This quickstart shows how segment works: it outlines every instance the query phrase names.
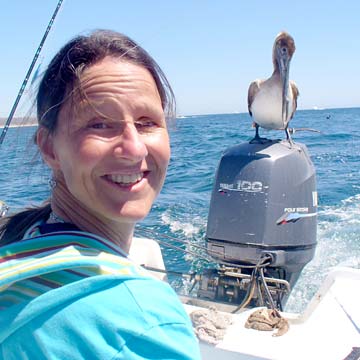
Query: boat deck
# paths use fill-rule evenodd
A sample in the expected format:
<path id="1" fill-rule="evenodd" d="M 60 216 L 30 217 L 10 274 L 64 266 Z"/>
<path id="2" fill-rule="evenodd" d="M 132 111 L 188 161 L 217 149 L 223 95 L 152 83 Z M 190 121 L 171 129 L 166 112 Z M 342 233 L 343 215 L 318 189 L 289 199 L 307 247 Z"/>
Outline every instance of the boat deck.
<path id="1" fill-rule="evenodd" d="M 272 336 L 274 332 L 253 330 L 245 328 L 245 323 L 249 316 L 255 309 L 246 310 L 238 314 L 231 314 L 232 324 L 228 326 L 224 338 L 215 346 L 201 341 L 200 345 L 203 358 L 207 360 L 218 359 L 224 360 L 241 359 L 251 360 L 256 359 L 301 360 L 324 359 L 328 360 L 359 359 L 355 354 L 360 346 L 360 269 L 341 268 L 330 273 L 320 289 L 302 314 L 281 313 L 289 322 L 290 328 L 284 335 L 277 337 Z M 182 299 L 189 314 L 194 310 L 202 309 L 203 301 L 200 306 L 189 305 L 189 301 Z"/>

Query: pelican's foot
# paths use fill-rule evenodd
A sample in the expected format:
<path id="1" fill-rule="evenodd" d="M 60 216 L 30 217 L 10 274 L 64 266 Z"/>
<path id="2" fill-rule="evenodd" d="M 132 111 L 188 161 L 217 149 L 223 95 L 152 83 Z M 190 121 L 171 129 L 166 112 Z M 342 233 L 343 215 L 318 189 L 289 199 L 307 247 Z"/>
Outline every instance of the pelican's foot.
<path id="1" fill-rule="evenodd" d="M 265 144 L 271 141 L 272 140 L 268 140 L 270 139 L 260 137 L 259 132 L 259 126 L 258 124 L 254 122 L 253 125 L 254 128 L 255 126 L 255 136 L 250 142 L 250 144 Z"/>
<path id="2" fill-rule="evenodd" d="M 263 138 L 259 136 L 256 136 L 248 143 L 253 144 L 265 144 L 271 142 L 271 140 L 267 138 Z"/>
<path id="3" fill-rule="evenodd" d="M 294 143 L 292 139 L 291 134 L 295 131 L 292 129 L 288 129 L 290 128 L 286 127 L 285 130 L 287 141 L 289 142 L 290 146 L 291 149 L 294 145 Z"/>

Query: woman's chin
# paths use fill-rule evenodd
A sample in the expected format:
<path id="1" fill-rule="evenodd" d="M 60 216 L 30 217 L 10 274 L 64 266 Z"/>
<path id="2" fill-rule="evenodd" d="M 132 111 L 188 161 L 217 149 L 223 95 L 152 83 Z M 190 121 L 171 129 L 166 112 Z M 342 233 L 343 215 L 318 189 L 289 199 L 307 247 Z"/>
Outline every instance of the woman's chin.
<path id="1" fill-rule="evenodd" d="M 149 214 L 150 210 L 150 208 L 145 208 L 141 209 L 140 207 L 134 208 L 125 206 L 120 209 L 115 209 L 109 213 L 107 217 L 112 220 L 118 222 L 135 223 L 139 221 L 141 221 Z"/>

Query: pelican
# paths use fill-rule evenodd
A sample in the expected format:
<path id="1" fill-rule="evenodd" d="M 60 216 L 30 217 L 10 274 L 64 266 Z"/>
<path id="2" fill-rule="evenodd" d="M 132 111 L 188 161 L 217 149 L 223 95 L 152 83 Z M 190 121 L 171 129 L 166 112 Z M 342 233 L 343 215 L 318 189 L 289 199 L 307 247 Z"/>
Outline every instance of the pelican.
<path id="1" fill-rule="evenodd" d="M 251 83 L 248 90 L 248 109 L 249 113 L 253 118 L 256 131 L 254 142 L 263 140 L 259 137 L 258 126 L 268 129 L 281 129 L 285 130 L 288 141 L 292 144 L 290 133 L 288 126 L 289 122 L 292 118 L 297 108 L 297 98 L 299 94 L 298 88 L 294 82 L 289 80 L 290 62 L 295 51 L 295 43 L 293 38 L 286 32 L 280 32 L 276 38 L 273 47 L 273 64 L 274 70 L 270 78 L 263 80 L 256 80 Z"/>

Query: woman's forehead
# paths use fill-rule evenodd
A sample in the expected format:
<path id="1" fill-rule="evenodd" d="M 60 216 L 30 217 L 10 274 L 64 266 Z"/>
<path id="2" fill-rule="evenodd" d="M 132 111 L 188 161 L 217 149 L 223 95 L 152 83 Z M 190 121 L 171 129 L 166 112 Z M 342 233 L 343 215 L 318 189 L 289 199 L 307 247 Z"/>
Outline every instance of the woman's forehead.
<path id="1" fill-rule="evenodd" d="M 151 108 L 158 111 L 163 110 L 160 96 L 154 80 L 150 72 L 144 67 L 119 59 L 108 57 L 89 67 L 85 70 L 80 77 L 79 82 L 72 95 L 66 103 L 61 112 L 62 114 L 67 113 L 67 118 L 73 111 L 75 116 L 95 111 L 99 111 L 117 109 L 122 102 L 130 100 L 134 108 Z"/>
<path id="2" fill-rule="evenodd" d="M 149 70 L 144 67 L 125 60 L 120 58 L 107 57 L 90 66 L 84 70 L 80 77 L 80 83 L 84 89 L 107 82 L 111 85 L 111 83 L 128 83 L 130 84 L 135 81 L 139 81 L 152 87 L 156 87 L 155 81 Z"/>
<path id="3" fill-rule="evenodd" d="M 154 100 L 160 100 L 160 95 L 154 79 L 149 71 L 142 66 L 138 65 L 119 59 L 110 58 L 108 57 L 93 65 L 86 69 L 80 77 L 78 85 L 80 90 L 78 93 L 83 97 L 91 99 L 100 99 L 104 97 L 108 98 L 127 95 L 128 96 L 134 95 L 151 98 Z"/>

